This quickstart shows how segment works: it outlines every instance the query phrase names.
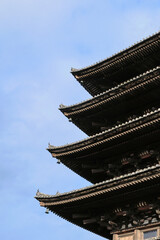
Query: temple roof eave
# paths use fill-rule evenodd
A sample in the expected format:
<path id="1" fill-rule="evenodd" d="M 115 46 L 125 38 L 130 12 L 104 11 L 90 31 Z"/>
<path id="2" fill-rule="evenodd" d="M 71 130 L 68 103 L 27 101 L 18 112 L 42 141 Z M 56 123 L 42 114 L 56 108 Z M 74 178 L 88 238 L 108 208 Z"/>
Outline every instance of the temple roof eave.
<path id="1" fill-rule="evenodd" d="M 55 195 L 49 195 L 41 193 L 38 191 L 35 197 L 41 204 L 43 206 L 56 205 L 63 204 L 71 202 L 78 201 L 83 199 L 87 199 L 98 195 L 106 193 L 115 192 L 120 189 L 125 189 L 131 186 L 150 181 L 151 180 L 158 178 L 160 178 L 160 164 L 157 164 L 157 165 L 140 170 L 138 170 L 129 174 L 125 174 L 125 175 L 108 180 L 80 189 L 65 193 L 62 194 L 58 193 Z"/>
<path id="2" fill-rule="evenodd" d="M 128 54 L 129 51 L 133 51 L 134 49 L 138 48 L 142 45 L 145 44 L 153 39 L 157 37 L 159 37 L 160 31 L 157 32 L 150 36 L 143 39 L 142 40 L 137 42 L 123 50 L 117 53 L 112 55 L 112 56 L 98 62 L 87 67 L 81 68 L 82 69 L 71 68 L 71 72 L 78 80 L 79 76 L 83 75 L 83 72 L 91 72 L 95 70 L 93 69 L 99 68 L 103 65 L 106 64 L 111 61 L 115 61 L 113 60 L 117 58 L 117 57 L 124 56 L 127 54 Z"/>
<path id="3" fill-rule="evenodd" d="M 68 106 L 66 106 L 62 104 L 60 105 L 59 110 L 68 118 L 73 116 L 77 114 L 94 108 L 100 105 L 100 104 L 104 104 L 104 97 L 107 98 L 105 101 L 110 101 L 114 99 L 115 99 L 116 96 L 119 97 L 122 95 L 121 91 L 120 91 L 122 89 L 123 90 L 127 85 L 135 82 L 136 84 L 139 79 L 144 78 L 144 81 L 146 81 L 146 77 L 151 75 L 157 72 L 157 70 L 159 74 L 160 66 L 157 66 L 157 67 L 135 77 L 128 80 L 110 89 L 95 96 L 94 97 L 76 104 Z"/>
<path id="4" fill-rule="evenodd" d="M 136 118 L 127 122 L 116 126 L 108 130 L 106 130 L 98 134 L 96 134 L 83 140 L 62 146 L 56 147 L 52 145 L 50 145 L 47 149 L 52 155 L 54 157 L 58 157 L 63 156 L 88 149 L 92 147 L 103 143 L 107 141 L 108 142 L 114 139 L 120 138 L 121 137 L 127 134 L 127 135 L 133 132 L 157 123 L 160 121 L 159 115 L 160 113 L 160 109 L 154 111 L 152 111 L 138 118 Z"/>
<path id="5" fill-rule="evenodd" d="M 110 88 L 111 86 L 115 86 L 119 82 L 123 81 L 140 74 L 144 72 L 149 68 L 153 68 L 160 63 L 160 50 L 159 46 L 160 40 L 160 32 L 159 32 L 146 39 L 124 50 L 117 54 L 113 55 L 113 56 L 91 66 L 81 69 L 72 72 L 73 75 L 80 84 L 93 96 L 105 91 L 105 90 Z M 145 58 L 145 63 L 144 61 Z"/>

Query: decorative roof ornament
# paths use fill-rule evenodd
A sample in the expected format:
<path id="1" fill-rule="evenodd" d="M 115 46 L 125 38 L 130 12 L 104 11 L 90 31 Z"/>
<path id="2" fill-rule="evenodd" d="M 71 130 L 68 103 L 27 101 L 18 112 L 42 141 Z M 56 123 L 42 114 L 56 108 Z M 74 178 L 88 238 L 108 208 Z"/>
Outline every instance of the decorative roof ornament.
<path id="1" fill-rule="evenodd" d="M 36 193 L 36 197 L 40 197 L 41 195 L 40 190 L 39 192 L 39 188 Z"/>
<path id="2" fill-rule="evenodd" d="M 71 67 L 71 72 L 78 71 L 78 69 L 74 68 Z"/>
<path id="3" fill-rule="evenodd" d="M 48 147 L 49 149 L 52 145 L 51 146 L 50 142 L 48 142 Z"/>
<path id="4" fill-rule="evenodd" d="M 48 214 L 49 214 L 49 209 L 47 207 L 45 213 Z"/>
<path id="5" fill-rule="evenodd" d="M 61 104 L 60 103 L 59 108 L 65 108 L 66 106 L 67 105 Z"/>

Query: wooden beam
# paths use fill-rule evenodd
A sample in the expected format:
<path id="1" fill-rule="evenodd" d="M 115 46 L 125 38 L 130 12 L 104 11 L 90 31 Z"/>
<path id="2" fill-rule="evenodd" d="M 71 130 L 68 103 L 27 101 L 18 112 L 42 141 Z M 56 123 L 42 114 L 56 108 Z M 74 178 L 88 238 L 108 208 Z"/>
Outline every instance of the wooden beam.
<path id="1" fill-rule="evenodd" d="M 133 220 L 133 224 L 136 225 L 138 224 L 138 221 L 137 220 Z"/>
<path id="2" fill-rule="evenodd" d="M 144 211 L 148 210 L 153 209 L 153 206 L 147 205 L 145 206 L 141 206 L 137 208 L 139 211 Z"/>
<path id="3" fill-rule="evenodd" d="M 132 158 L 128 157 L 129 158 L 123 158 L 121 161 L 122 165 L 126 165 L 131 163 L 132 162 Z"/>
<path id="4" fill-rule="evenodd" d="M 101 131 L 104 131 L 109 129 L 109 127 L 103 127 L 105 126 L 101 127 Z"/>
<path id="5" fill-rule="evenodd" d="M 76 214 L 72 214 L 72 218 L 75 219 L 77 219 L 86 218 L 90 216 L 91 215 L 87 214 L 75 213 Z"/>
<path id="6" fill-rule="evenodd" d="M 117 226 L 117 223 L 116 223 L 112 221 L 108 221 L 108 223 L 112 226 Z"/>
<path id="7" fill-rule="evenodd" d="M 101 223 L 102 222 L 106 220 L 107 220 L 107 216 L 103 215 L 105 216 L 101 216 L 100 219 Z"/>
<path id="8" fill-rule="evenodd" d="M 92 126 L 96 127 L 100 127 L 105 123 L 97 122 L 92 122 Z"/>
<path id="9" fill-rule="evenodd" d="M 118 171 L 114 171 L 115 169 L 113 170 L 108 169 L 106 172 L 106 174 L 110 176 L 114 176 L 114 177 L 118 175 L 119 173 L 121 175 L 119 171 L 116 169 L 116 170 Z"/>
<path id="10" fill-rule="evenodd" d="M 156 209 L 156 212 L 159 216 L 160 214 L 160 209 Z"/>
<path id="11" fill-rule="evenodd" d="M 102 227 L 108 227 L 109 225 L 105 222 L 98 222 L 98 224 Z"/>
<path id="12" fill-rule="evenodd" d="M 98 169 L 91 169 L 92 174 L 100 173 L 105 172 L 105 170 L 100 168 Z"/>
<path id="13" fill-rule="evenodd" d="M 91 169 L 99 167 L 98 166 L 94 164 L 82 164 L 82 166 L 81 164 L 82 168 L 87 169 Z"/>
<path id="14" fill-rule="evenodd" d="M 97 222 L 97 219 L 95 218 L 89 218 L 91 219 L 87 219 L 83 220 L 83 224 L 85 225 L 90 224 Z"/>
<path id="15" fill-rule="evenodd" d="M 115 215 L 120 216 L 125 216 L 129 213 L 126 211 L 120 211 L 115 213 L 117 214 Z"/>

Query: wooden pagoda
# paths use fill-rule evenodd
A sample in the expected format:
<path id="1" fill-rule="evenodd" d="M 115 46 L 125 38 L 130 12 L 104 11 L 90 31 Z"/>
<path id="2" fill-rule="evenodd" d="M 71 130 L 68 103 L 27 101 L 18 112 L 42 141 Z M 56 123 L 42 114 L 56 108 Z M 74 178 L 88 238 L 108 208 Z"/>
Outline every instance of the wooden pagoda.
<path id="1" fill-rule="evenodd" d="M 94 184 L 88 187 L 62 194 L 50 195 L 43 194 L 38 191 L 35 198 L 40 202 L 40 205 L 55 213 L 68 221 L 108 239 L 121 240 L 129 240 L 160 239 L 160 31 L 146 39 L 94 65 L 78 70 L 73 68 L 71 72 L 78 81 L 93 97 L 89 100 L 70 106 L 60 105 L 60 111 L 71 121 L 83 131 L 90 136 L 84 140 L 58 147 L 49 145 L 48 150 L 52 156 L 78 174 Z"/>

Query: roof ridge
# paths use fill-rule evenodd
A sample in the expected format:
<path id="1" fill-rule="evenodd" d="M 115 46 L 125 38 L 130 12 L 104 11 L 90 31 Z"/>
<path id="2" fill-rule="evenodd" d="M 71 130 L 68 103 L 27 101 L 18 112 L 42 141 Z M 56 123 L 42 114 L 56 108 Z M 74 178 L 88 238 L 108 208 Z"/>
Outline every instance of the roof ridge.
<path id="1" fill-rule="evenodd" d="M 112 54 L 111 56 L 97 62 L 86 67 L 80 68 L 81 69 L 71 68 L 71 73 L 73 74 L 81 71 L 86 70 L 89 68 L 93 67 L 99 64 L 104 63 L 104 62 L 113 58 L 117 55 L 119 55 L 119 54 L 128 50 L 141 43 L 144 42 L 149 39 L 159 34 L 160 34 L 160 30 L 154 33 L 153 34 L 141 39 L 141 40 L 136 42 L 133 44 L 128 46 L 128 47 L 121 50 L 116 53 Z"/>
<path id="2" fill-rule="evenodd" d="M 74 144 L 80 143 L 80 142 L 82 143 L 86 141 L 87 140 L 92 139 L 98 136 L 100 136 L 104 134 L 115 130 L 116 129 L 123 127 L 126 125 L 129 125 L 127 124 L 135 122 L 143 118 L 145 118 L 154 114 L 160 112 L 160 108 L 157 109 L 153 111 L 152 110 L 148 113 L 146 113 L 143 115 L 135 118 L 131 120 L 125 122 L 121 124 L 115 126 L 99 133 L 93 135 L 89 137 L 82 139 L 84 140 L 75 141 L 77 142 L 72 142 L 72 143 L 59 146 L 54 146 L 49 144 L 47 150 L 54 149 L 59 149 L 65 147 L 70 146 Z"/>
<path id="3" fill-rule="evenodd" d="M 85 190 L 95 188 L 93 187 L 101 186 L 105 184 L 110 183 L 117 181 L 121 179 L 123 179 L 133 176 L 137 175 L 141 173 L 147 172 L 147 171 L 160 168 L 160 164 L 156 164 L 156 165 L 142 169 L 140 169 L 134 172 L 127 174 L 121 175 L 121 176 L 106 180 L 89 186 L 74 190 L 67 192 L 61 193 L 57 193 L 54 195 L 42 194 L 44 193 L 39 192 L 39 189 L 37 192 L 35 198 L 53 197 L 55 198 L 61 196 L 68 195 L 73 193 L 80 192 Z"/>
<path id="4" fill-rule="evenodd" d="M 160 69 L 160 66 L 158 66 L 154 68 L 147 71 L 142 74 L 140 74 L 137 76 L 123 82 L 117 85 L 116 86 L 109 89 L 103 92 L 98 94 L 93 97 L 86 100 L 82 101 L 78 103 L 67 106 L 62 104 L 59 105 L 59 110 L 63 110 L 69 108 L 77 106 L 81 104 L 86 103 L 94 99 L 96 99 L 106 94 L 107 93 L 109 93 L 123 86 L 127 85 L 127 84 L 137 80 L 138 79 L 142 77 L 146 76 L 152 72 L 156 71 L 156 70 Z"/>

